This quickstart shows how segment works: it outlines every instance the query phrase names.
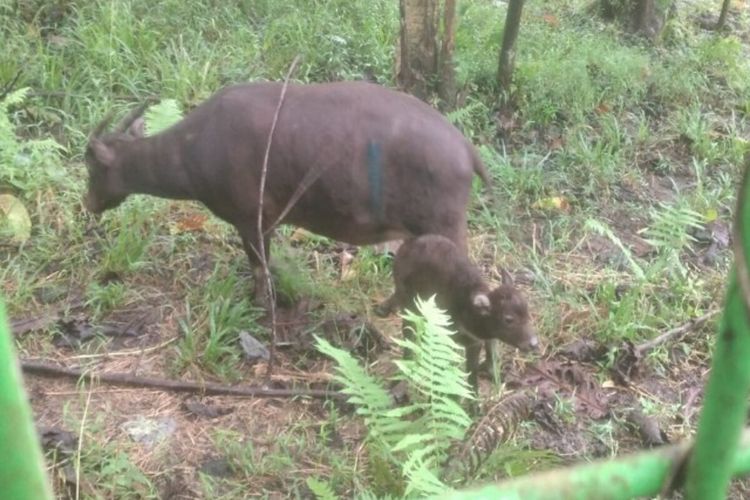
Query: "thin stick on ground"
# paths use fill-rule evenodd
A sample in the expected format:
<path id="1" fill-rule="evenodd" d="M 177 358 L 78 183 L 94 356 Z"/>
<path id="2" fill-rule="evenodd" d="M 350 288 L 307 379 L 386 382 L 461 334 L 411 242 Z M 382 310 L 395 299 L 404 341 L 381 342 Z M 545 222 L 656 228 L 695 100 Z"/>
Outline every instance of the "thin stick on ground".
<path id="1" fill-rule="evenodd" d="M 669 340 L 679 338 L 691 330 L 697 328 L 722 311 L 717 309 L 696 318 L 692 319 L 688 322 L 678 327 L 669 330 L 648 341 L 644 342 L 636 347 L 636 352 L 643 353 L 652 349 Z"/>
<path id="2" fill-rule="evenodd" d="M 270 151 L 275 130 L 290 78 L 299 60 L 298 54 L 292 62 L 285 77 L 268 136 L 262 167 L 259 189 L 259 202 L 257 222 L 257 232 L 259 249 L 257 249 L 262 266 L 263 276 L 266 286 L 266 295 L 271 322 L 271 338 L 266 377 L 270 379 L 272 374 L 275 361 L 276 339 L 277 335 L 276 328 L 276 314 L 275 305 L 276 299 L 267 258 L 264 240 L 264 234 L 262 225 L 263 221 L 264 196 Z"/>
<path id="3" fill-rule="evenodd" d="M 59 378 L 63 377 L 91 382 L 97 381 L 113 385 L 148 388 L 174 392 L 199 393 L 205 395 L 222 395 L 263 398 L 274 397 L 278 398 L 303 397 L 326 399 L 343 399 L 347 396 L 335 391 L 306 389 L 268 389 L 257 387 L 228 386 L 220 384 L 183 381 L 149 377 L 141 377 L 132 375 L 128 373 L 96 373 L 83 369 L 68 368 L 36 360 L 21 360 L 21 367 L 25 373 L 47 377 Z"/>
<path id="4" fill-rule="evenodd" d="M 77 355 L 66 358 L 69 360 L 96 359 L 101 358 L 108 359 L 138 355 L 142 355 L 157 351 L 177 341 L 180 337 L 173 337 L 164 342 L 157 345 L 145 348 L 99 353 Z"/>

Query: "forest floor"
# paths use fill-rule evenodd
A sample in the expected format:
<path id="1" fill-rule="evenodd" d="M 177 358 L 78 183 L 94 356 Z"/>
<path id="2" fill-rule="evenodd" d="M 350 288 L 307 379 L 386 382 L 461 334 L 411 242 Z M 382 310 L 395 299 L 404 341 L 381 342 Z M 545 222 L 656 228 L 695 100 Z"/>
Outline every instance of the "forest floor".
<path id="1" fill-rule="evenodd" d="M 493 204 L 477 182 L 469 213 L 470 254 L 490 281 L 499 282 L 499 267 L 507 268 L 528 297 L 543 347 L 537 355 L 499 346 L 499 385 L 484 373 L 480 388 L 485 406 L 524 389 L 534 392 L 534 404 L 512 439 L 498 448 L 463 487 L 694 438 L 731 262 L 730 231 L 743 155 L 750 147 L 750 13 L 746 2 L 732 2 L 727 30 L 718 33 L 705 27 L 719 12 L 715 2 L 679 1 L 659 44 L 647 43 L 592 15 L 583 1 L 527 3 L 517 53 L 517 113 L 497 116 L 493 78 L 505 6 L 482 0 L 460 1 L 456 61 L 463 102 L 447 116 L 478 146 L 493 178 Z M 398 9 L 395 1 L 190 2 L 103 2 L 24 0 L 0 9 L 0 89 L 30 88 L 24 100 L 3 108 L 11 122 L 0 126 L 0 192 L 14 195 L 30 213 L 31 235 L 20 244 L 0 239 L 0 290 L 8 308 L 20 358 L 96 373 L 284 389 L 332 389 L 333 362 L 314 348 L 314 334 L 355 352 L 376 373 L 391 373 L 399 355 L 400 319 L 379 319 L 372 310 L 392 289 L 391 256 L 381 247 L 353 247 L 286 226 L 272 243 L 279 302 L 277 364 L 269 381 L 265 362 L 248 362 L 238 340 L 241 331 L 268 343 L 268 322 L 251 301 L 252 274 L 233 230 L 196 204 L 135 196 L 97 221 L 82 208 L 86 177 L 83 155 L 87 134 L 109 108 L 121 114 L 147 94 L 176 99 L 186 112 L 226 83 L 262 79 L 281 80 L 295 54 L 304 55 L 294 78 L 311 82 L 369 77 L 393 86 L 392 58 L 398 31 Z M 311 497 L 308 477 L 322 480 L 341 497 L 400 493 L 381 483 L 364 444 L 365 426 L 348 405 L 311 397 L 246 397 L 193 394 L 27 374 L 25 381 L 57 494 L 60 498 L 180 498 Z M 744 481 L 733 483 L 734 499 L 750 494 Z M 649 341 L 675 328 L 680 331 L 654 346 Z M 39 141 L 52 138 L 60 148 Z"/>

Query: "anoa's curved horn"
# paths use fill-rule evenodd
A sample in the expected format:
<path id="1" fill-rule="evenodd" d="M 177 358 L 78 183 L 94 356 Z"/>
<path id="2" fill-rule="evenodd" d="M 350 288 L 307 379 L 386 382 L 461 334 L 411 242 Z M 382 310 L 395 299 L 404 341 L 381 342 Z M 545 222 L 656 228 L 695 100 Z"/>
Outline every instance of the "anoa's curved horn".
<path id="1" fill-rule="evenodd" d="M 151 101 L 152 100 L 146 100 L 137 107 L 129 112 L 118 125 L 115 130 L 116 133 L 123 133 L 129 128 L 131 124 L 143 114 Z"/>
<path id="2" fill-rule="evenodd" d="M 89 136 L 89 139 L 95 138 L 99 137 L 102 133 L 107 127 L 111 121 L 113 117 L 114 113 L 110 110 L 105 116 L 97 125 L 92 131 Z"/>

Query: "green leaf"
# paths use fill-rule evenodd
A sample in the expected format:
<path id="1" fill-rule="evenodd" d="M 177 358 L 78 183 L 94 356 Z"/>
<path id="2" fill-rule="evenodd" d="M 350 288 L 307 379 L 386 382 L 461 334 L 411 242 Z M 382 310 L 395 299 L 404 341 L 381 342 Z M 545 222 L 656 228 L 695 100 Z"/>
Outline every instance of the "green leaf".
<path id="1" fill-rule="evenodd" d="M 16 105 L 22 103 L 25 99 L 27 95 L 30 90 L 30 87 L 24 87 L 11 92 L 7 95 L 4 98 L 0 103 L 0 109 L 5 110 L 12 105 Z"/>
<path id="2" fill-rule="evenodd" d="M 434 437 L 429 434 L 411 434 L 406 436 L 397 443 L 391 450 L 395 452 L 411 448 L 416 444 L 425 443 L 429 443 Z"/>
<path id="3" fill-rule="evenodd" d="M 20 200 L 9 194 L 0 194 L 0 238 L 7 239 L 16 244 L 21 244 L 28 240 L 31 234 L 31 221 L 28 212 L 23 204 Z"/>
<path id="4" fill-rule="evenodd" d="M 145 113 L 144 116 L 147 136 L 154 135 L 168 128 L 182 119 L 182 113 L 176 100 L 172 99 L 164 99 L 159 103 L 150 107 Z"/>
<path id="5" fill-rule="evenodd" d="M 589 219 L 584 223 L 587 229 L 606 237 L 619 248 L 630 265 L 631 269 L 638 279 L 645 279 L 645 273 L 635 260 L 630 251 L 622 242 L 618 236 L 604 223 L 595 219 Z"/>
<path id="6" fill-rule="evenodd" d="M 382 381 L 370 375 L 350 353 L 333 347 L 326 340 L 316 337 L 318 350 L 336 360 L 335 380 L 344 386 L 343 392 L 349 396 L 349 401 L 356 406 L 356 413 L 363 417 L 368 430 L 368 442 L 382 450 L 384 458 L 407 479 L 406 496 L 423 496 L 446 491 L 446 487 L 437 475 L 453 442 L 462 439 L 472 421 L 458 402 L 462 399 L 472 399 L 471 389 L 462 368 L 464 363 L 463 348 L 454 341 L 450 317 L 437 307 L 434 296 L 426 300 L 415 299 L 416 310 L 404 312 L 403 319 L 414 334 L 411 338 L 397 341 L 411 356 L 408 360 L 394 360 L 399 371 L 391 379 L 409 383 L 412 400 L 408 405 L 394 408 Z"/>
<path id="7" fill-rule="evenodd" d="M 316 477 L 309 477 L 305 480 L 308 487 L 318 500 L 335 500 L 338 498 L 328 482 L 322 480 Z"/>

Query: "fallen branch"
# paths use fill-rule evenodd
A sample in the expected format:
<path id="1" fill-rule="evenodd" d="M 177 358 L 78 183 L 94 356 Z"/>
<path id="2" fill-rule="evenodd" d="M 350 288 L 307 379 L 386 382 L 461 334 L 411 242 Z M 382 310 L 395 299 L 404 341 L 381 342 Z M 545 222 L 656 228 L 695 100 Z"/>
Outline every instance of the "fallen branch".
<path id="1" fill-rule="evenodd" d="M 678 327 L 669 330 L 661 334 L 654 338 L 642 343 L 635 347 L 635 351 L 638 356 L 656 347 L 669 340 L 679 339 L 690 331 L 700 326 L 716 315 L 722 310 L 716 309 L 697 318 L 692 319 L 686 323 Z"/>
<path id="2" fill-rule="evenodd" d="M 52 324 L 60 319 L 60 311 L 53 311 L 51 312 L 42 314 L 38 316 L 18 319 L 11 319 L 10 324 L 11 330 L 14 336 L 19 337 L 31 331 L 39 330 L 43 329 Z"/>
<path id="3" fill-rule="evenodd" d="M 45 312 L 36 316 L 10 320 L 10 324 L 13 335 L 17 337 L 32 331 L 44 329 L 63 318 L 63 314 L 66 310 L 77 309 L 84 305 L 84 300 L 80 297 L 76 296 L 69 302 L 62 302 L 55 306 L 51 307 Z"/>
<path id="4" fill-rule="evenodd" d="M 91 382 L 99 381 L 107 384 L 156 389 L 175 392 L 199 393 L 205 395 L 224 395 L 246 397 L 305 397 L 327 399 L 343 399 L 347 397 L 343 394 L 335 391 L 304 389 L 268 389 L 257 387 L 235 387 L 212 383 L 205 383 L 136 376 L 126 373 L 96 373 L 81 369 L 68 368 L 40 361 L 30 360 L 21 360 L 21 367 L 25 373 L 41 376 L 58 378 L 65 377 L 77 380 L 81 379 Z"/>
<path id="5" fill-rule="evenodd" d="M 56 91 L 52 90 L 48 91 L 38 90 L 27 92 L 26 97 L 35 97 L 46 98 L 50 97 L 57 98 L 85 99 L 90 101 L 91 96 L 86 94 L 72 93 L 64 90 Z M 131 102 L 136 101 L 140 101 L 140 97 L 129 94 L 110 94 L 110 98 L 114 100 L 119 100 Z"/>

